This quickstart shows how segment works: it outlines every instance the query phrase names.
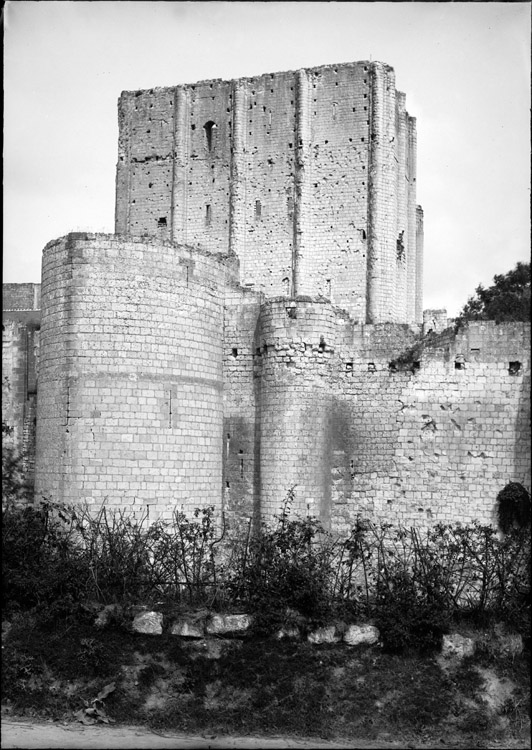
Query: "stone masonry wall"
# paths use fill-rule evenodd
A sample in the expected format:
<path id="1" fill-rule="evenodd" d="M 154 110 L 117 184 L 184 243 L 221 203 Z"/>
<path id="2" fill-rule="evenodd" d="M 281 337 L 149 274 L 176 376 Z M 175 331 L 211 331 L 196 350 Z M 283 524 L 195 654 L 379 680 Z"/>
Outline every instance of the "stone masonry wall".
<path id="1" fill-rule="evenodd" d="M 94 508 L 104 503 L 130 511 L 133 515 L 168 516 L 176 506 L 190 510 L 200 505 L 219 504 L 222 480 L 222 439 L 223 417 L 222 390 L 223 290 L 226 276 L 234 276 L 234 269 L 217 256 L 168 243 L 103 235 L 74 234 L 48 244 L 43 254 L 41 356 L 39 375 L 36 493 L 58 501 L 87 502 Z"/>
<path id="2" fill-rule="evenodd" d="M 37 491 L 60 501 L 88 501 L 94 508 L 104 501 L 139 515 L 167 516 L 175 506 L 191 509 L 208 503 L 222 509 L 230 521 L 266 518 L 278 513 L 288 490 L 295 486 L 295 512 L 316 514 L 333 530 L 347 531 L 357 515 L 418 526 L 443 521 L 494 521 L 495 495 L 511 480 L 530 486 L 530 327 L 526 324 L 471 323 L 457 333 L 446 327 L 445 311 L 426 311 L 424 327 L 392 324 L 361 325 L 326 301 L 306 297 L 265 299 L 238 285 L 235 262 L 170 243 L 95 235 L 73 235 L 46 246 L 43 267 L 43 317 L 38 389 Z M 4 418 L 16 426 L 16 440 L 32 452 L 29 420 L 34 420 L 39 310 L 12 310 L 4 313 L 3 363 L 6 380 Z"/>
<path id="3" fill-rule="evenodd" d="M 303 298 L 264 300 L 255 332 L 255 370 L 253 398 L 244 395 L 239 420 L 231 421 L 231 434 L 227 444 L 226 477 L 244 512 L 259 514 L 265 519 L 279 512 L 288 491 L 295 486 L 294 512 L 315 514 L 334 531 L 347 531 L 359 514 L 378 520 L 423 526 L 442 521 L 493 523 L 496 494 L 510 481 L 518 481 L 530 488 L 529 325 L 517 324 L 472 323 L 456 335 L 452 329 L 442 330 L 437 311 L 428 311 L 425 336 L 420 327 L 394 324 L 360 325 L 327 302 Z M 250 349 L 245 348 L 245 359 L 238 364 L 240 349 L 224 382 L 224 402 L 234 410 L 242 393 L 250 393 Z M 253 429 L 255 483 L 252 490 L 250 473 L 244 480 Z M 251 336 L 257 301 L 246 319 L 239 317 L 239 329 Z M 230 452 L 235 439 L 242 453 Z M 231 345 L 239 345 L 232 326 Z"/>
<path id="4" fill-rule="evenodd" d="M 26 480 L 31 484 L 33 481 L 35 446 L 37 372 L 40 320 L 40 284 L 4 284 L 3 289 L 2 387 L 2 417 L 4 422 L 13 429 L 13 434 L 6 441 L 24 456 L 23 465 Z"/>
<path id="5" fill-rule="evenodd" d="M 345 309 L 359 322 L 391 320 L 417 322 L 415 300 L 421 286 L 416 270 L 415 121 L 406 111 L 404 94 L 396 92 L 394 69 L 379 62 L 361 62 L 264 75 L 232 81 L 203 81 L 195 84 L 122 93 L 119 103 L 119 146 L 116 189 L 116 233 L 155 236 L 239 256 L 242 284 L 271 296 L 320 295 Z"/>
<path id="6" fill-rule="evenodd" d="M 418 371 L 389 371 L 387 358 L 376 357 L 375 370 L 364 377 L 364 396 L 356 386 L 350 393 L 350 413 L 364 413 L 363 450 L 358 460 L 353 450 L 354 463 L 350 481 L 339 494 L 338 515 L 346 518 L 358 506 L 373 517 L 417 525 L 435 522 L 469 522 L 475 519 L 485 523 L 494 522 L 495 496 L 509 481 L 520 481 L 530 489 L 529 396 L 529 352 L 526 326 L 517 324 L 498 328 L 498 340 L 490 337 L 491 329 L 473 325 L 441 350 L 425 349 Z M 511 371 L 510 361 L 521 361 L 521 368 L 515 375 Z M 341 513 L 341 502 L 347 503 L 348 513 Z M 384 438 L 389 450 L 383 451 L 380 445 Z M 369 449 L 377 443 L 378 450 Z"/>

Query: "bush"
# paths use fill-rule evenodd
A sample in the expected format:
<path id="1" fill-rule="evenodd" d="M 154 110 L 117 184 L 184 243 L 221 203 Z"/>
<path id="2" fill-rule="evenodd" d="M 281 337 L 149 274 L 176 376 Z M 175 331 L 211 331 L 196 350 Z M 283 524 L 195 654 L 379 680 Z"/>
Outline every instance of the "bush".
<path id="1" fill-rule="evenodd" d="M 446 606 L 445 599 L 436 586 L 422 586 L 409 571 L 397 567 L 380 576 L 377 585 L 377 594 L 375 604 L 375 623 L 379 629 L 384 648 L 390 652 L 397 653 L 407 649 L 418 649 L 422 651 L 432 651 L 440 648 L 444 633 L 448 632 L 450 621 L 450 612 Z"/>
<path id="2" fill-rule="evenodd" d="M 46 502 L 33 506 L 20 507 L 10 500 L 2 504 L 2 595 L 7 611 L 14 607 L 28 609 L 40 604 L 56 602 L 66 597 L 79 598 L 83 590 L 86 573 L 82 558 L 73 538 L 66 513 L 62 507 Z"/>
<path id="3" fill-rule="evenodd" d="M 290 507 L 295 495 L 292 489 L 273 524 L 263 524 L 255 535 L 235 535 L 225 541 L 226 559 L 218 552 L 226 530 L 218 530 L 213 507 L 195 509 L 192 519 L 176 509 L 172 521 L 146 524 L 146 519 L 136 520 L 123 511 L 108 511 L 104 506 L 96 515 L 81 507 L 71 508 L 44 501 L 37 505 L 21 504 L 13 474 L 13 488 L 7 492 L 2 505 L 2 592 L 6 613 L 35 608 L 43 626 L 88 617 L 83 602 L 134 604 L 181 603 L 195 606 L 241 608 L 254 614 L 258 632 L 266 635 L 287 624 L 316 626 L 340 614 L 375 620 L 387 649 L 396 652 L 406 648 L 432 649 L 439 645 L 452 617 L 465 613 L 483 621 L 494 619 L 508 623 L 528 638 L 530 626 L 530 537 L 522 486 L 512 482 L 502 491 L 499 506 L 507 508 L 507 533 L 501 538 L 491 526 L 436 525 L 427 532 L 358 520 L 347 539 L 333 541 L 316 518 L 290 517 Z"/>
<path id="4" fill-rule="evenodd" d="M 400 652 L 406 649 L 417 649 L 427 651 L 438 649 L 441 645 L 443 634 L 448 631 L 451 614 L 449 596 L 445 585 L 444 570 L 439 557 L 429 537 L 423 539 L 415 529 L 398 529 L 393 531 L 384 525 L 378 538 L 377 562 L 378 568 L 376 575 L 374 609 L 375 622 L 380 631 L 384 647 L 391 652 Z"/>
<path id="5" fill-rule="evenodd" d="M 329 548 L 327 544 L 324 529 L 315 517 L 289 519 L 290 506 L 294 498 L 294 491 L 290 490 L 286 498 L 280 515 L 276 517 L 275 526 L 264 525 L 244 549 L 236 568 L 231 574 L 226 585 L 231 597 L 250 609 L 255 616 L 257 630 L 261 633 L 270 633 L 285 622 L 287 610 L 291 610 L 318 623 L 331 611 L 331 574 Z"/>
<path id="6" fill-rule="evenodd" d="M 135 520 L 123 511 L 109 511 L 103 506 L 96 515 L 85 508 L 72 508 L 43 501 L 36 505 L 21 505 L 9 499 L 2 506 L 2 591 L 7 610 L 39 608 L 47 623 L 51 624 L 54 618 L 65 618 L 76 602 L 93 600 L 103 603 L 153 603 L 157 601 L 181 601 L 191 604 L 213 604 L 218 589 L 215 550 L 220 538 L 216 539 L 213 508 L 196 509 L 193 520 L 189 520 L 182 511 L 175 511 L 172 523 L 158 522 L 146 527 L 145 519 Z"/>
<path id="7" fill-rule="evenodd" d="M 31 494 L 30 489 L 25 480 L 25 475 L 23 465 L 23 456 L 16 451 L 11 442 L 11 437 L 13 434 L 13 428 L 9 426 L 6 422 L 2 421 L 2 504 L 7 503 L 27 503 L 30 499 Z"/>

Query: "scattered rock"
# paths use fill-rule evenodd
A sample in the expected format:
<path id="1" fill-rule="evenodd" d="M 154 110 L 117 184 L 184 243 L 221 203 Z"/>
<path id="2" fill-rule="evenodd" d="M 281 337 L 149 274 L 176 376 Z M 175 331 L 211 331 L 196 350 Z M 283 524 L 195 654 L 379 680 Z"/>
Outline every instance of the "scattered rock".
<path id="1" fill-rule="evenodd" d="M 133 631 L 140 633 L 158 635 L 162 634 L 163 626 L 163 614 L 158 612 L 150 611 L 145 611 L 136 615 L 133 621 L 132 626 Z"/>
<path id="2" fill-rule="evenodd" d="M 359 645 L 373 645 L 379 642 L 380 634 L 378 629 L 372 625 L 350 625 L 344 634 L 343 639 L 345 643 L 352 646 Z"/>
<path id="3" fill-rule="evenodd" d="M 336 629 L 334 625 L 330 625 L 319 628 L 312 632 L 308 636 L 308 641 L 315 644 L 328 643 L 335 643 L 339 641 L 340 637 L 336 633 Z"/>
<path id="4" fill-rule="evenodd" d="M 244 614 L 227 614 L 225 615 L 213 614 L 207 623 L 206 628 L 206 633 L 213 635 L 220 635 L 246 633 L 252 625 L 253 619 L 250 615 Z"/>

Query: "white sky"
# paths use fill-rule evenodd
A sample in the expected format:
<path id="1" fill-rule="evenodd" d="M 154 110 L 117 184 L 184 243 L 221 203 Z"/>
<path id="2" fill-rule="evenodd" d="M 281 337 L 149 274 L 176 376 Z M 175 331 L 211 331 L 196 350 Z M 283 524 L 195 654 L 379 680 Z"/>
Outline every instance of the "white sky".
<path id="1" fill-rule="evenodd" d="M 48 241 L 74 230 L 114 232 L 114 185 L 117 150 L 117 100 L 121 91 L 189 83 L 211 78 L 229 79 L 243 76 L 368 59 L 383 61 L 395 67 L 397 88 L 406 93 L 407 111 L 418 119 L 418 200 L 425 212 L 424 308 L 446 307 L 450 316 L 455 316 L 479 283 L 489 286 L 495 273 L 505 273 L 519 261 L 529 261 L 530 209 L 530 2 L 442 2 L 34 2 L 24 0 L 6 3 L 4 23 L 4 282 L 40 282 L 41 250 Z"/>

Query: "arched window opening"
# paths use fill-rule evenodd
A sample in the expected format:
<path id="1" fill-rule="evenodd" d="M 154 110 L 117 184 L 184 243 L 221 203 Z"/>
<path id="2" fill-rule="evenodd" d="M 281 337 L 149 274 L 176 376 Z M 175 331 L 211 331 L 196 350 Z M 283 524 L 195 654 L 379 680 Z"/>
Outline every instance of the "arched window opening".
<path id="1" fill-rule="evenodd" d="M 205 132 L 207 151 L 212 151 L 214 143 L 214 131 L 217 126 L 213 121 L 207 121 L 203 127 Z"/>

